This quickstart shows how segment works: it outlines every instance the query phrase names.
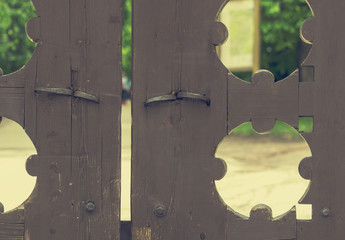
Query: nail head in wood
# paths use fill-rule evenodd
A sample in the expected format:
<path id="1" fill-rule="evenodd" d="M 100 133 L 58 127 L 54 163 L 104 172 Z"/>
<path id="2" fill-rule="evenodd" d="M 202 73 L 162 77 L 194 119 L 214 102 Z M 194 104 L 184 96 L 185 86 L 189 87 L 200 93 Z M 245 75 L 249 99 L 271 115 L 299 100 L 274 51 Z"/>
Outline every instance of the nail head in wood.
<path id="1" fill-rule="evenodd" d="M 162 218 L 162 217 L 166 216 L 167 212 L 167 209 L 165 205 L 159 204 L 155 206 L 154 211 L 155 216 Z"/>
<path id="2" fill-rule="evenodd" d="M 321 215 L 324 217 L 329 217 L 330 213 L 330 209 L 327 207 L 323 208 L 321 211 Z"/>
<path id="3" fill-rule="evenodd" d="M 92 201 L 88 201 L 85 206 L 86 211 L 90 212 L 90 213 L 94 211 L 96 208 L 96 204 Z"/>

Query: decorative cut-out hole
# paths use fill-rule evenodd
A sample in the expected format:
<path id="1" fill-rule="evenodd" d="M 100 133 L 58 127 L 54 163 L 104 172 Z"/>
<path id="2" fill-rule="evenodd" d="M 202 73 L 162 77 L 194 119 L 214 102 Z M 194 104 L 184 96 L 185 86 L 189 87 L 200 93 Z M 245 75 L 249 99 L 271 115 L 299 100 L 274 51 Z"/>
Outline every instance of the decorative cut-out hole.
<path id="1" fill-rule="evenodd" d="M 238 77 L 246 81 L 250 81 L 250 76 L 259 69 L 266 69 L 272 72 L 278 81 L 288 76 L 297 69 L 300 63 L 304 61 L 310 50 L 310 45 L 304 44 L 300 36 L 300 28 L 305 20 L 312 17 L 312 13 L 306 1 L 302 0 L 287 1 L 287 0 L 276 1 L 272 0 L 233 0 L 228 2 L 222 10 L 219 16 L 219 20 L 227 27 L 229 34 L 228 40 L 217 51 L 219 57 L 225 66 Z"/>
<path id="2" fill-rule="evenodd" d="M 308 133 L 313 131 L 313 121 L 314 121 L 313 117 L 301 116 L 299 118 L 299 131 L 302 132 L 306 132 Z"/>
<path id="3" fill-rule="evenodd" d="M 273 218 L 290 210 L 292 206 L 297 205 L 298 201 L 303 195 L 308 187 L 309 180 L 304 180 L 299 174 L 298 167 L 301 160 L 306 157 L 311 156 L 311 152 L 307 143 L 301 135 L 292 127 L 277 120 L 274 128 L 269 134 L 259 134 L 254 131 L 250 122 L 248 122 L 236 128 L 226 137 L 222 141 L 218 146 L 215 157 L 225 159 L 228 171 L 224 178 L 216 182 L 216 186 L 220 195 L 226 204 L 230 206 L 233 210 L 242 214 L 248 216 L 251 209 L 258 204 L 264 204 L 270 206 L 273 211 Z"/>
<path id="4" fill-rule="evenodd" d="M 0 202 L 2 202 L 5 208 L 5 212 L 11 210 L 17 207 L 25 201 L 29 197 L 33 190 L 36 182 L 36 177 L 33 177 L 28 174 L 25 168 L 27 158 L 32 155 L 36 154 L 36 150 L 33 144 L 21 126 L 15 122 L 4 117 L 0 125 Z"/>
<path id="5" fill-rule="evenodd" d="M 30 41 L 26 34 L 25 28 L 27 21 L 31 18 L 37 16 L 33 5 L 30 0 L 15 1 L 9 0 L 0 1 L 0 20 L 1 24 L 0 31 L 0 66 L 5 74 L 8 74 L 14 72 L 23 66 L 31 57 L 35 47 L 35 44 Z"/>
<path id="6" fill-rule="evenodd" d="M 312 205 L 310 204 L 299 204 L 298 206 L 297 204 L 296 211 L 297 219 L 302 220 L 312 220 Z"/>

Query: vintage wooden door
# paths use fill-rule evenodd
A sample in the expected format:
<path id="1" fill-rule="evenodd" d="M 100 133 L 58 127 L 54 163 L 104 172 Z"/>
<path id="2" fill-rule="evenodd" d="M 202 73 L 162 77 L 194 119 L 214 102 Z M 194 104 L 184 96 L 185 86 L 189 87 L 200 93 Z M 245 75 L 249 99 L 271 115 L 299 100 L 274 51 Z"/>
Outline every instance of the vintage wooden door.
<path id="1" fill-rule="evenodd" d="M 135 0 L 133 12 L 133 101 L 132 174 L 132 240 L 208 240 L 293 240 L 339 240 L 345 236 L 345 211 L 342 206 L 345 199 L 343 184 L 345 177 L 344 149 L 345 133 L 345 84 L 342 65 L 345 61 L 344 0 L 308 0 L 315 17 L 306 21 L 302 28 L 302 36 L 314 45 L 301 69 L 282 81 L 275 82 L 272 74 L 267 71 L 256 72 L 249 84 L 237 78 L 222 65 L 215 52 L 215 47 L 227 39 L 227 28 L 215 20 L 225 0 Z M 37 184 L 31 197 L 20 207 L 11 212 L 0 215 L 0 240 L 49 240 L 107 240 L 120 239 L 119 201 L 120 197 L 120 129 L 121 85 L 121 0 L 33 0 L 39 17 L 29 20 L 27 34 L 38 44 L 34 55 L 25 67 L 16 73 L 0 77 L 0 114 L 21 124 L 36 146 L 38 154 L 27 159 L 27 171 L 37 178 Z M 314 118 L 313 133 L 302 133 L 312 150 L 313 157 L 301 161 L 300 172 L 303 177 L 311 180 L 311 184 L 301 203 L 312 204 L 313 214 L 311 221 L 297 221 L 294 207 L 281 218 L 273 219 L 268 207 L 256 206 L 252 210 L 249 218 L 243 218 L 223 203 L 215 187 L 214 181 L 223 177 L 227 169 L 223 161 L 214 157 L 217 145 L 233 128 L 246 121 L 251 121 L 255 129 L 260 132 L 270 129 L 276 120 L 283 121 L 298 129 L 298 116 L 310 116 Z M 313 81 L 305 82 L 301 76 L 306 72 Z"/>

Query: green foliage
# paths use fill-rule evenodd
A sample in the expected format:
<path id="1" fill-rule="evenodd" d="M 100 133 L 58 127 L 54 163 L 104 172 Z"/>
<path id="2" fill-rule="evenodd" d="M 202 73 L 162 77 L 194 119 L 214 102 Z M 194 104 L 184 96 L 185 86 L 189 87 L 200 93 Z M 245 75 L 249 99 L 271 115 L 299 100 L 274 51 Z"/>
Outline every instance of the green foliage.
<path id="1" fill-rule="evenodd" d="M 13 72 L 17 70 L 25 64 L 31 56 L 36 44 L 33 43 L 27 38 L 25 30 L 26 23 L 31 17 L 35 17 L 36 13 L 31 1 L 27 0 L 0 0 L 0 66 L 6 74 Z"/>
<path id="2" fill-rule="evenodd" d="M 261 68 L 271 70 L 275 76 L 277 80 L 283 79 L 291 73 L 298 67 L 299 51 L 301 44 L 299 33 L 300 27 L 306 18 L 312 17 L 311 11 L 305 0 L 261 0 L 261 21 L 260 25 L 261 35 Z"/>
<path id="3" fill-rule="evenodd" d="M 272 131 L 263 135 L 270 137 L 278 137 L 284 139 L 293 140 L 297 140 L 301 138 L 299 133 L 295 130 L 289 125 L 285 123 L 280 121 L 276 121 L 275 125 Z M 234 129 L 231 133 L 231 134 L 239 136 L 248 136 L 252 137 L 259 136 L 262 134 L 258 134 L 253 128 L 251 122 L 247 122 L 243 124 Z"/>
<path id="4" fill-rule="evenodd" d="M 313 117 L 299 117 L 299 131 L 304 132 L 312 132 L 313 130 L 313 121 L 314 121 Z"/>
<path id="5" fill-rule="evenodd" d="M 132 0 L 123 0 L 123 13 L 122 17 L 123 25 L 123 31 L 122 36 L 123 38 L 122 42 L 123 46 L 122 47 L 122 68 L 124 73 L 131 79 L 132 61 L 132 45 L 131 47 L 132 41 Z"/>

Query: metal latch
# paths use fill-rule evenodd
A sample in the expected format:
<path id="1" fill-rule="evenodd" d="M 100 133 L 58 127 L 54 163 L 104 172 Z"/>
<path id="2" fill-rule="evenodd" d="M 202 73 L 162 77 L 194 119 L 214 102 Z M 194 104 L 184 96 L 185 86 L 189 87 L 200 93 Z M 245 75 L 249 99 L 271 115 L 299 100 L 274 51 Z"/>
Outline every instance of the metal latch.
<path id="1" fill-rule="evenodd" d="M 71 96 L 84 99 L 98 103 L 99 103 L 99 99 L 95 96 L 93 95 L 82 91 L 65 88 L 55 88 L 41 87 L 37 87 L 35 90 L 35 92 L 42 92 L 51 93 L 59 95 Z"/>
<path id="2" fill-rule="evenodd" d="M 197 100 L 205 102 L 207 106 L 209 106 L 211 102 L 211 101 L 206 95 L 202 94 L 186 92 L 181 91 L 177 92 L 174 92 L 174 91 L 170 94 L 162 95 L 148 99 L 144 104 L 146 106 L 156 102 L 166 102 L 179 100 L 188 99 L 193 100 Z"/>

